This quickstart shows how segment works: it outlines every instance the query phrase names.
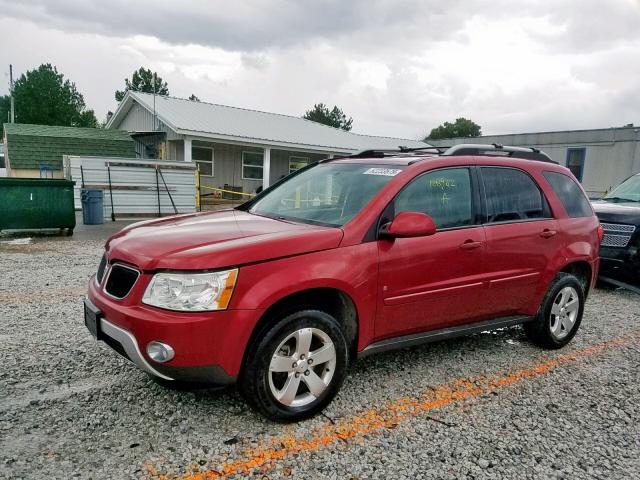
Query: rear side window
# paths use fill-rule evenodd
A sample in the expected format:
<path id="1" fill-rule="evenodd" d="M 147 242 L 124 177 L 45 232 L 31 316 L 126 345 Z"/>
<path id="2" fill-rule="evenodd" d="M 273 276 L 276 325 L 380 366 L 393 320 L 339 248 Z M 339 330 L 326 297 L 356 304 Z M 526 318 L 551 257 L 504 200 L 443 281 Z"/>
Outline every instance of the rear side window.
<path id="1" fill-rule="evenodd" d="M 438 229 L 467 226 L 473 224 L 472 192 L 469 168 L 438 169 L 419 176 L 410 182 L 397 196 L 394 205 L 396 214 L 405 211 L 412 211 L 424 213 L 431 215 Z"/>
<path id="2" fill-rule="evenodd" d="M 593 212 L 591 208 L 588 200 L 585 196 L 582 190 L 573 179 L 566 175 L 559 173 L 547 171 L 542 173 L 562 203 L 569 216 L 573 218 L 580 217 L 585 217 L 592 216 Z"/>
<path id="3" fill-rule="evenodd" d="M 498 222 L 517 221 L 550 217 L 550 211 L 545 198 L 537 185 L 529 175 L 517 169 L 507 168 L 482 167 L 481 169 L 485 192 L 487 215 L 487 222 Z"/>

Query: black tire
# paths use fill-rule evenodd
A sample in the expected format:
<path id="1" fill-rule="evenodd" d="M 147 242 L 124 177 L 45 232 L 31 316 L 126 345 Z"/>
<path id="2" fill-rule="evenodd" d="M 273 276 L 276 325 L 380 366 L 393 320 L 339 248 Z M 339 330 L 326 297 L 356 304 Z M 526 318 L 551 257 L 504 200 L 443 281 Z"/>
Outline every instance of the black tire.
<path id="1" fill-rule="evenodd" d="M 541 347 L 549 349 L 557 349 L 561 348 L 570 342 L 573 338 L 578 330 L 581 323 L 584 309 L 585 300 L 585 296 L 582 284 L 579 279 L 573 275 L 568 273 L 561 272 L 556 275 L 543 299 L 539 310 L 534 320 L 524 324 L 524 329 L 529 339 L 535 344 Z M 552 314 L 552 310 L 559 298 L 560 293 L 568 287 L 572 288 L 576 295 L 578 303 L 576 316 L 571 327 L 568 329 L 561 328 L 558 334 L 554 334 L 554 325 L 560 325 L 555 322 L 561 322 L 558 316 Z"/>
<path id="2" fill-rule="evenodd" d="M 339 390 L 345 377 L 349 360 L 347 343 L 342 327 L 334 317 L 324 312 L 316 310 L 301 310 L 276 320 L 259 335 L 249 347 L 238 383 L 239 390 L 251 406 L 269 419 L 282 422 L 292 422 L 311 417 L 321 411 L 335 396 Z M 286 339 L 301 329 L 314 329 L 322 332 L 332 341 L 335 352 L 335 364 L 332 375 L 322 393 L 306 404 L 294 406 L 281 403 L 275 396 L 270 385 L 270 364 L 275 355 L 283 352 L 277 350 Z M 310 368 L 320 375 L 324 375 L 326 364 L 320 363 Z M 306 385 L 305 374 L 301 374 L 299 384 Z M 286 379 L 295 373 L 282 372 Z M 311 394 L 307 386 L 301 386 L 302 390 L 306 389 Z M 288 353 L 283 356 L 288 359 Z"/>

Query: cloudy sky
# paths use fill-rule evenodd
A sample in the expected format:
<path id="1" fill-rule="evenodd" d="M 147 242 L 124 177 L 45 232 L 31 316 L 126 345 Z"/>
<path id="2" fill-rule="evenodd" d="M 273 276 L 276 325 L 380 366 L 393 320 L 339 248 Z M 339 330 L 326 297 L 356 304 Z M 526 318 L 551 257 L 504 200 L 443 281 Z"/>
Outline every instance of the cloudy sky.
<path id="1" fill-rule="evenodd" d="M 75 83 L 100 120 L 116 106 L 114 91 L 123 87 L 125 78 L 141 65 L 155 70 L 168 82 L 171 95 L 185 97 L 193 93 L 205 101 L 301 116 L 316 101 L 338 105 L 354 118 L 354 132 L 418 139 L 443 121 L 465 115 L 483 126 L 483 134 L 618 126 L 628 123 L 640 124 L 640 0 L 437 0 L 394 1 L 390 0 L 257 0 L 253 1 L 181 0 L 0 0 L 0 95 L 8 92 L 8 65 L 12 63 L 17 74 L 49 61 Z"/>

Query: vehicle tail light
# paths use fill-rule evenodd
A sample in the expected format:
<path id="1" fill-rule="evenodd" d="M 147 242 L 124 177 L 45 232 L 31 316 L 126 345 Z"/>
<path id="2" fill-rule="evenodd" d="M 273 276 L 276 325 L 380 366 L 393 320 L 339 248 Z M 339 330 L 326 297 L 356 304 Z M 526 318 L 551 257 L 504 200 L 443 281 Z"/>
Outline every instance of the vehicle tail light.
<path id="1" fill-rule="evenodd" d="M 597 229 L 598 237 L 600 242 L 602 242 L 604 235 L 604 229 L 602 225 L 599 225 Z"/>

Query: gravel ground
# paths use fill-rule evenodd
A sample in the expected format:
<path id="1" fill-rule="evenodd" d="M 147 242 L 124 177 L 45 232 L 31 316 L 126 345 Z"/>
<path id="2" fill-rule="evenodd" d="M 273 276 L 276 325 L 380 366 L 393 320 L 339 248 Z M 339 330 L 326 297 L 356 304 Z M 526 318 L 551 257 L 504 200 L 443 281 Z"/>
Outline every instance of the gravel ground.
<path id="1" fill-rule="evenodd" d="M 103 344 L 96 344 L 83 326 L 81 302 L 88 277 L 97 268 L 103 244 L 99 240 L 60 240 L 48 238 L 26 246 L 0 243 L 0 477 L 5 478 L 181 478 L 205 478 L 253 476 L 260 478 L 620 478 L 640 478 L 640 297 L 621 291 L 596 290 L 589 299 L 581 331 L 569 346 L 558 352 L 545 352 L 528 343 L 519 327 L 377 356 L 355 364 L 342 390 L 325 414 L 296 425 L 272 424 L 249 410 L 235 390 L 179 392 L 163 389 Z"/>

